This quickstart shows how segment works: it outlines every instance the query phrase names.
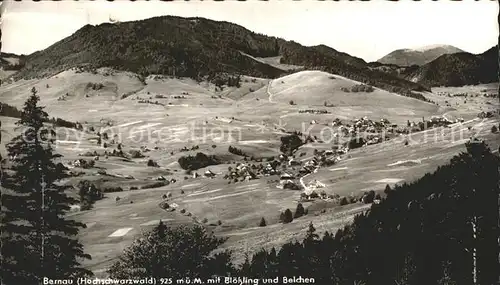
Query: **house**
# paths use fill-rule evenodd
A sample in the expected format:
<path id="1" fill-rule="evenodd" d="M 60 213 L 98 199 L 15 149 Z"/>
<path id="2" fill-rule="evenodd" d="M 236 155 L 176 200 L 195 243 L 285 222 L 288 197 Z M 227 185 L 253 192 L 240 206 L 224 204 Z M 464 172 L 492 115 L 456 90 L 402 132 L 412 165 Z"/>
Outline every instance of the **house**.
<path id="1" fill-rule="evenodd" d="M 285 189 L 295 190 L 299 190 L 301 188 L 298 185 L 291 180 L 282 180 L 280 184 L 280 188 Z"/>
<path id="2" fill-rule="evenodd" d="M 292 158 L 291 158 L 288 163 L 290 167 L 291 166 L 297 166 L 301 165 L 301 162 L 296 160 Z"/>
<path id="3" fill-rule="evenodd" d="M 286 173 L 283 173 L 280 177 L 281 180 L 294 179 L 294 176 L 290 174 Z"/>
<path id="4" fill-rule="evenodd" d="M 314 180 L 309 183 L 308 188 L 312 190 L 320 188 L 324 188 L 326 185 L 316 180 Z"/>
<path id="5" fill-rule="evenodd" d="M 333 150 L 327 150 L 323 153 L 326 155 L 333 155 L 334 154 Z"/>
<path id="6" fill-rule="evenodd" d="M 215 177 L 215 172 L 214 174 L 211 170 L 207 170 L 204 174 L 205 177 L 211 178 Z"/>

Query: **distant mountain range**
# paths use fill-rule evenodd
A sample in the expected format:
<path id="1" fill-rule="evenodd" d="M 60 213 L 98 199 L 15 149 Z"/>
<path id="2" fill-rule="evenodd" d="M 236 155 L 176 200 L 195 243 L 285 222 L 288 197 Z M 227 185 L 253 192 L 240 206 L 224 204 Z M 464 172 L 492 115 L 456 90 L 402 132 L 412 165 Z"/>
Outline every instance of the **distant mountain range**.
<path id="1" fill-rule="evenodd" d="M 404 77 L 410 81 L 417 82 L 430 86 L 455 86 L 472 85 L 482 83 L 499 82 L 498 71 L 498 61 L 499 51 L 497 45 L 480 54 L 474 54 L 463 52 L 443 55 L 432 61 L 415 69 L 406 71 Z"/>
<path id="2" fill-rule="evenodd" d="M 135 72 L 143 76 L 151 74 L 161 74 L 182 77 L 189 77 L 199 80 L 219 81 L 234 73 L 266 78 L 275 78 L 294 71 L 282 69 L 279 65 L 256 59 L 280 57 L 280 64 L 330 72 L 402 95 L 424 99 L 420 94 L 413 92 L 428 90 L 430 86 L 451 80 L 453 84 L 458 83 L 494 80 L 496 78 L 464 75 L 457 81 L 438 69 L 437 65 L 452 65 L 450 61 L 440 59 L 439 63 L 429 63 L 421 67 L 403 67 L 375 62 L 371 63 L 324 45 L 306 47 L 295 42 L 255 33 L 233 23 L 215 21 L 202 18 L 186 18 L 171 16 L 163 16 L 137 21 L 114 23 L 105 23 L 96 26 L 86 25 L 70 36 L 41 51 L 23 57 L 16 73 L 11 76 L 15 79 L 24 78 L 36 78 L 53 75 L 65 70 L 76 67 L 88 71 L 101 67 L 111 67 L 116 69 Z M 472 60 L 470 56 L 462 56 L 454 66 L 454 70 L 462 68 L 460 60 Z M 477 60 L 475 73 L 483 69 L 483 61 Z M 468 73 L 470 69 L 464 69 L 462 73 Z M 494 68 L 487 67 L 488 72 Z"/>
<path id="3" fill-rule="evenodd" d="M 376 61 L 383 64 L 392 64 L 402 66 L 423 65 L 432 61 L 445 54 L 451 54 L 455 53 L 464 52 L 464 51 L 460 49 L 450 45 L 434 45 L 430 46 L 426 46 L 416 49 L 397 49 Z"/>

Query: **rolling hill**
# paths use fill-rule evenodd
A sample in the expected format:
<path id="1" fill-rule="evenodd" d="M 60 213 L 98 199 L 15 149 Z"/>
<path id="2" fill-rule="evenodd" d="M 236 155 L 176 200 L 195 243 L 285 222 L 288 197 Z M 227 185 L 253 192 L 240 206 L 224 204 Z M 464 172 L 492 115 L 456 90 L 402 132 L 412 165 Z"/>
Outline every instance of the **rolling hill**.
<path id="1" fill-rule="evenodd" d="M 75 175 L 67 182 L 74 186 L 81 180 L 89 180 L 103 189 L 122 187 L 123 191 L 106 193 L 106 198 L 96 202 L 92 209 L 72 212 L 69 216 L 88 225 L 79 237 L 93 258 L 84 265 L 100 277 L 106 269 L 140 233 L 157 224 L 160 219 L 171 225 L 202 223 L 217 235 L 229 238 L 224 247 L 235 251 L 234 261 L 242 262 L 244 252 L 254 253 L 261 248 L 275 247 L 302 236 L 310 221 L 320 230 L 334 231 L 353 220 L 354 215 L 367 210 L 369 205 L 359 202 L 343 206 L 319 199 L 302 203 L 311 213 L 288 224 L 279 223 L 279 213 L 285 209 L 296 209 L 302 191 L 279 188 L 280 175 L 263 176 L 247 181 L 225 179 L 224 174 L 242 164 L 266 165 L 269 158 L 279 156 L 280 142 L 286 131 L 306 131 L 322 140 L 305 144 L 298 149 L 295 159 L 303 165 L 311 161 L 317 151 L 331 150 L 335 143 L 328 139 L 337 130 L 331 124 L 336 117 L 348 124 L 364 116 L 377 122 L 383 118 L 399 126 L 406 126 L 408 120 L 416 121 L 436 115 L 463 117 L 466 121 L 451 127 L 415 133 L 407 147 L 403 142 L 406 136 L 397 136 L 388 140 L 349 151 L 335 165 L 322 167 L 309 175 L 295 179 L 296 184 L 310 185 L 316 180 L 326 185 L 320 190 L 332 195 L 355 196 L 367 190 L 382 190 L 387 185 L 413 180 L 443 164 L 452 156 L 463 149 L 463 136 L 466 140 L 473 132 L 479 137 L 487 138 L 493 149 L 498 149 L 498 135 L 489 132 L 492 125 L 498 125 L 498 117 L 482 121 L 476 118 L 477 110 L 470 112 L 471 106 L 497 108 L 496 98 L 478 97 L 463 105 L 453 105 L 456 110 L 406 97 L 376 88 L 371 92 L 344 92 L 343 88 L 351 89 L 361 83 L 338 75 L 315 70 L 302 71 L 271 80 L 243 77 L 241 87 L 226 87 L 221 91 L 212 84 L 191 79 L 152 75 L 145 78 L 145 84 L 133 73 L 101 68 L 96 73 L 74 70 L 65 71 L 48 78 L 23 80 L 0 86 L 1 101 L 20 109 L 34 86 L 39 92 L 42 104 L 50 115 L 83 124 L 83 130 L 58 127 L 57 152 L 63 155 L 62 161 L 65 165 L 98 156 L 94 167 L 87 169 L 71 166 Z M 178 162 L 180 158 L 198 152 L 220 157 L 222 163 L 197 170 L 198 176 L 188 175 Z M 9 141 L 16 133 L 15 118 L 1 117 L 4 141 Z M 145 157 L 127 158 L 105 154 L 117 149 L 116 134 L 124 153 L 140 149 Z M 177 207 L 175 211 L 166 211 L 159 206 L 167 192 L 173 194 L 168 203 Z M 109 134 L 106 147 L 96 143 L 97 132 Z M 241 149 L 248 157 L 239 156 L 228 152 L 229 145 Z M 299 168 L 284 162 L 281 171 L 294 173 Z M 208 169 L 217 175 L 213 178 L 202 176 Z M 161 177 L 178 181 L 169 184 L 160 182 Z M 302 110 L 325 110 L 329 113 L 309 113 Z M 158 163 L 159 167 L 151 167 L 146 164 L 150 159 Z M 257 227 L 261 218 L 265 218 L 267 227 Z M 443 97 L 453 103 L 460 97 Z"/>
<path id="2" fill-rule="evenodd" d="M 383 64 L 392 64 L 402 66 L 423 65 L 434 60 L 442 55 L 447 54 L 452 54 L 461 52 L 465 52 L 460 49 L 450 45 L 435 45 L 431 46 L 426 46 L 421 48 L 415 49 L 399 49 L 392 52 L 376 61 Z"/>
<path id="3" fill-rule="evenodd" d="M 429 90 L 422 85 L 379 71 L 370 69 L 363 60 L 322 45 L 311 47 L 306 47 L 294 42 L 254 33 L 240 26 L 231 23 L 214 21 L 202 18 L 185 18 L 169 16 L 164 16 L 139 21 L 125 22 L 117 24 L 104 23 L 96 26 L 86 25 L 70 36 L 43 50 L 27 56 L 26 65 L 13 77 L 26 79 L 53 75 L 73 67 L 78 67 L 89 70 L 101 67 L 111 67 L 119 70 L 135 72 L 143 76 L 158 74 L 188 77 L 199 80 L 207 79 L 213 82 L 222 76 L 224 81 L 228 74 L 241 74 L 265 78 L 274 78 L 284 75 L 287 71 L 253 58 L 280 58 L 280 64 L 302 66 L 307 69 L 317 69 L 341 75 L 361 82 L 406 95 L 412 96 L 411 90 Z"/>

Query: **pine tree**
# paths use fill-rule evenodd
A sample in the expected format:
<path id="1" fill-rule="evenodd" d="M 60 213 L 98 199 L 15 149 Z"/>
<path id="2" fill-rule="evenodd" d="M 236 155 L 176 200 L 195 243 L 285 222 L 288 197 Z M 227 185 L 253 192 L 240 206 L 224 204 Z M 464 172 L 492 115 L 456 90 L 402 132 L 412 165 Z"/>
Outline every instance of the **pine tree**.
<path id="1" fill-rule="evenodd" d="M 264 217 L 262 217 L 259 224 L 260 227 L 265 227 L 267 225 L 265 220 Z"/>
<path id="2" fill-rule="evenodd" d="M 279 220 L 282 224 L 283 223 L 285 219 L 285 215 L 284 212 L 280 212 Z"/>
<path id="3" fill-rule="evenodd" d="M 44 128 L 43 122 L 48 120 L 48 114 L 38 105 L 39 99 L 33 87 L 32 94 L 26 102 L 20 119 L 16 124 L 22 128 L 22 134 L 14 138 L 7 146 L 8 155 L 12 158 L 10 171 L 2 178 L 2 220 L 0 229 L 2 233 L 2 284 L 40 284 L 44 277 L 55 279 L 71 279 L 91 275 L 91 271 L 81 268 L 80 259 L 90 259 L 89 255 L 84 253 L 82 244 L 76 239 L 79 229 L 85 227 L 84 224 L 63 218 L 69 210 L 71 205 L 79 202 L 75 199 L 66 196 L 65 191 L 69 187 L 56 183 L 66 177 L 64 165 L 54 163 L 61 156 L 53 153 L 52 147 L 54 131 Z"/>
<path id="4" fill-rule="evenodd" d="M 302 204 L 300 203 L 298 203 L 296 209 L 294 216 L 294 218 L 298 218 L 304 216 L 305 214 L 305 210 Z"/>
<path id="5" fill-rule="evenodd" d="M 293 215 L 290 209 L 286 209 L 283 215 L 283 223 L 289 223 L 293 221 Z"/>
<path id="6" fill-rule="evenodd" d="M 315 233 L 316 231 L 316 230 L 312 222 L 310 222 L 309 226 L 307 231 L 305 240 L 308 241 L 314 241 L 319 240 L 319 235 Z"/>

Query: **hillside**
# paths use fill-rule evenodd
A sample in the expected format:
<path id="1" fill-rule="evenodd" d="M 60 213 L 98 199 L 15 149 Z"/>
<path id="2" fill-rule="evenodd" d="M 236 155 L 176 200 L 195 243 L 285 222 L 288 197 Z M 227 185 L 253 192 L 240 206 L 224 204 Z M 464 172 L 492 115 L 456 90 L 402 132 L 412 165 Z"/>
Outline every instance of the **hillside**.
<path id="1" fill-rule="evenodd" d="M 461 52 L 465 52 L 460 49 L 453 46 L 447 45 L 437 45 L 433 46 L 430 46 L 417 49 L 399 49 L 392 52 L 376 61 L 383 64 L 392 64 L 402 66 L 423 65 L 434 60 L 442 55 L 447 54 L 452 54 Z"/>
<path id="2" fill-rule="evenodd" d="M 0 81 L 8 77 L 13 74 L 18 70 L 22 68 L 24 64 L 24 56 L 22 55 L 18 55 L 10 53 L 6 53 L 2 52 L 0 54 Z"/>
<path id="3" fill-rule="evenodd" d="M 422 66 L 406 75 L 405 78 L 414 82 L 418 82 L 430 86 L 455 86 L 474 85 L 482 83 L 498 82 L 498 47 L 495 46 L 481 54 L 473 54 L 464 52 L 444 55 Z"/>
<path id="4" fill-rule="evenodd" d="M 110 67 L 121 70 L 135 72 L 145 76 L 152 74 L 161 74 L 198 79 L 208 79 L 212 81 L 222 74 L 239 74 L 267 78 L 275 78 L 287 72 L 254 58 L 276 58 L 280 56 L 280 64 L 302 66 L 309 69 L 320 69 L 392 91 L 410 95 L 410 90 L 426 90 L 423 86 L 385 73 L 369 69 L 363 60 L 324 46 L 306 47 L 294 42 L 254 33 L 240 26 L 226 22 L 221 22 L 200 18 L 186 18 L 166 16 L 144 20 L 111 24 L 107 23 L 96 26 L 86 25 L 69 37 L 62 40 L 42 51 L 36 52 L 28 56 L 26 66 L 15 75 L 16 79 L 41 77 L 55 74 L 73 67 L 85 67 L 89 70 L 101 67 Z"/>
<path id="5" fill-rule="evenodd" d="M 418 112 L 422 111 L 427 114 L 437 112 L 438 106 L 410 98 L 405 97 L 376 88 L 370 92 L 352 92 L 351 90 L 357 86 L 361 86 L 361 83 L 344 77 L 319 71 L 303 71 L 282 77 L 271 82 L 268 89 L 270 96 L 269 100 L 273 102 L 278 102 L 287 104 L 291 101 L 298 105 L 315 106 L 320 106 L 324 107 L 325 103 L 328 105 L 340 108 L 359 108 L 365 110 L 376 110 L 373 114 L 387 113 L 388 106 L 396 106 L 401 110 L 405 109 L 408 111 Z"/>
<path id="6" fill-rule="evenodd" d="M 355 57 L 354 57 L 346 53 L 340 52 L 332 48 L 325 45 L 319 45 L 310 47 L 314 50 L 330 56 L 338 58 L 342 60 L 348 64 L 359 67 L 362 67 L 366 65 L 366 63 L 363 59 Z"/>

